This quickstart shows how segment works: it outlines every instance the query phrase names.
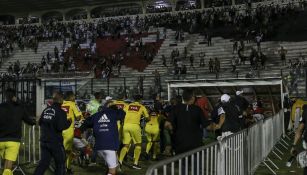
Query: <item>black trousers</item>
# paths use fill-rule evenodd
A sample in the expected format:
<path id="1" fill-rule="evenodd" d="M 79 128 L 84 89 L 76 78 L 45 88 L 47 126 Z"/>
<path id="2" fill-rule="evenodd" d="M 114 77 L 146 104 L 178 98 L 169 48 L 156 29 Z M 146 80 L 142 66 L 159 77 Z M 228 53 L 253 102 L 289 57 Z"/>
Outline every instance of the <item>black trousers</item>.
<path id="1" fill-rule="evenodd" d="M 37 168 L 36 169 L 34 173 L 34 175 L 43 175 L 48 168 L 51 160 L 53 158 L 55 162 L 55 175 L 64 175 L 65 173 L 65 152 L 64 147 L 62 143 L 55 143 L 41 142 L 41 159 Z"/>
<path id="2" fill-rule="evenodd" d="M 307 175 L 307 167 L 305 167 L 304 170 L 304 175 Z"/>

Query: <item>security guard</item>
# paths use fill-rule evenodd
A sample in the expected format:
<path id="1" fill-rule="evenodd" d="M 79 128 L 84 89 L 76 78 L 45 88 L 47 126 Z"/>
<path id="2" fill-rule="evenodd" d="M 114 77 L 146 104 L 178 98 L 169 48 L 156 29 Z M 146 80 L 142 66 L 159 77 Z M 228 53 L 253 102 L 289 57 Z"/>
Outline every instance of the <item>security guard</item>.
<path id="1" fill-rule="evenodd" d="M 35 171 L 33 175 L 43 175 L 46 170 L 49 166 L 52 157 L 55 161 L 56 166 L 55 173 L 57 175 L 65 175 L 65 152 L 63 144 L 63 140 L 62 131 L 70 127 L 72 121 L 67 119 L 66 113 L 61 108 L 63 101 L 63 96 L 60 92 L 53 93 L 53 102 L 52 106 L 48 107 L 43 111 L 39 120 L 39 124 L 41 128 L 41 135 L 40 139 L 41 145 L 41 159 L 38 166 Z"/>
<path id="2" fill-rule="evenodd" d="M 0 157 L 5 160 L 4 167 L 3 175 L 13 175 L 12 170 L 13 162 L 15 162 L 17 158 L 19 151 L 21 137 L 22 125 L 22 120 L 28 124 L 33 125 L 36 123 L 35 118 L 31 118 L 23 106 L 17 103 L 16 92 L 12 89 L 7 89 L 5 93 L 6 97 L 6 101 L 0 105 Z"/>
<path id="3" fill-rule="evenodd" d="M 66 153 L 66 162 L 67 174 L 72 174 L 71 165 L 73 157 L 72 151 L 74 134 L 74 126 L 75 120 L 79 120 L 82 118 L 82 114 L 77 105 L 75 101 L 75 96 L 73 92 L 70 91 L 66 93 L 66 95 L 65 100 L 62 105 L 62 109 L 66 112 L 68 121 L 69 120 L 71 120 L 71 124 L 69 128 L 63 131 L 64 145 L 64 146 Z"/>
<path id="4" fill-rule="evenodd" d="M 141 129 L 140 125 L 141 117 L 144 116 L 146 120 L 147 119 L 149 118 L 149 115 L 146 108 L 140 103 L 141 97 L 141 95 L 135 95 L 134 98 L 135 102 L 132 103 L 128 105 L 123 109 L 126 113 L 126 115 L 124 120 L 123 131 L 123 142 L 124 146 L 121 150 L 119 159 L 119 163 L 122 164 L 124 158 L 129 150 L 129 145 L 131 141 L 132 140 L 135 145 L 134 154 L 134 163 L 131 168 L 137 169 L 141 169 L 142 168 L 138 165 L 138 161 L 141 153 L 141 146 L 142 140 Z"/>

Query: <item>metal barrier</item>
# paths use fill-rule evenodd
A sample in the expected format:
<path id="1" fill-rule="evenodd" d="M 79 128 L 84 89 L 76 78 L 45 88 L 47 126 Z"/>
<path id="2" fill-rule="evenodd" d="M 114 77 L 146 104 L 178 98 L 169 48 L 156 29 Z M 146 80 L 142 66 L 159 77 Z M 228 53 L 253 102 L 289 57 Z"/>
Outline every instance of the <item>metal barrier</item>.
<path id="1" fill-rule="evenodd" d="M 277 156 L 279 155 L 273 151 L 276 144 L 281 144 L 282 135 L 284 134 L 283 127 L 283 114 L 281 110 L 279 113 L 274 116 L 263 121 L 260 121 L 250 127 L 223 139 L 219 142 L 215 142 L 207 145 L 162 161 L 149 167 L 145 175 L 173 175 L 177 174 L 182 175 L 242 175 L 253 174 L 256 170 L 258 166 L 262 163 L 274 174 L 276 174 L 273 169 L 269 166 L 268 162 L 278 169 L 278 167 L 272 162 L 268 156 L 272 152 Z M 282 154 L 280 150 L 277 151 Z"/>

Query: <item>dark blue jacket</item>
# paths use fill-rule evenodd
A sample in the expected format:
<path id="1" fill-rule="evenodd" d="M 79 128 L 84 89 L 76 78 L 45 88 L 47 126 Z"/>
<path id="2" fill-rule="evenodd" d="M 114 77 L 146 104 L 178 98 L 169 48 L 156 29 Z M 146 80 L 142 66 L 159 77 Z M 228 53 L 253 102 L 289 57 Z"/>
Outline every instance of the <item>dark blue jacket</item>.
<path id="1" fill-rule="evenodd" d="M 119 136 L 117 124 L 117 121 L 122 120 L 123 120 L 125 116 L 125 112 L 122 110 L 106 108 L 104 108 L 100 111 L 85 120 L 85 121 L 81 127 L 82 132 L 88 128 L 93 128 L 93 132 L 95 139 L 95 149 L 98 150 L 113 150 L 117 151 L 119 148 Z"/>
<path id="2" fill-rule="evenodd" d="M 63 142 L 62 131 L 70 127 L 71 122 L 68 121 L 66 113 L 61 108 L 61 104 L 57 103 L 52 104 L 54 105 L 48 107 L 43 111 L 39 120 L 39 124 L 41 128 L 41 134 L 40 141 L 44 142 L 55 143 L 63 144 Z"/>

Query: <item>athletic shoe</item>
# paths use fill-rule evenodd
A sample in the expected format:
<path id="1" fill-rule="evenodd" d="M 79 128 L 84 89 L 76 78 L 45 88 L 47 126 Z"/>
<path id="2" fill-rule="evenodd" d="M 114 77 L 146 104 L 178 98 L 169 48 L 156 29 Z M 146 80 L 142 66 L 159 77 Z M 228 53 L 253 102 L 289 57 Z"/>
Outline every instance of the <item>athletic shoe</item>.
<path id="1" fill-rule="evenodd" d="M 134 164 L 132 166 L 133 169 L 137 169 L 140 170 L 142 168 L 138 165 Z"/>

